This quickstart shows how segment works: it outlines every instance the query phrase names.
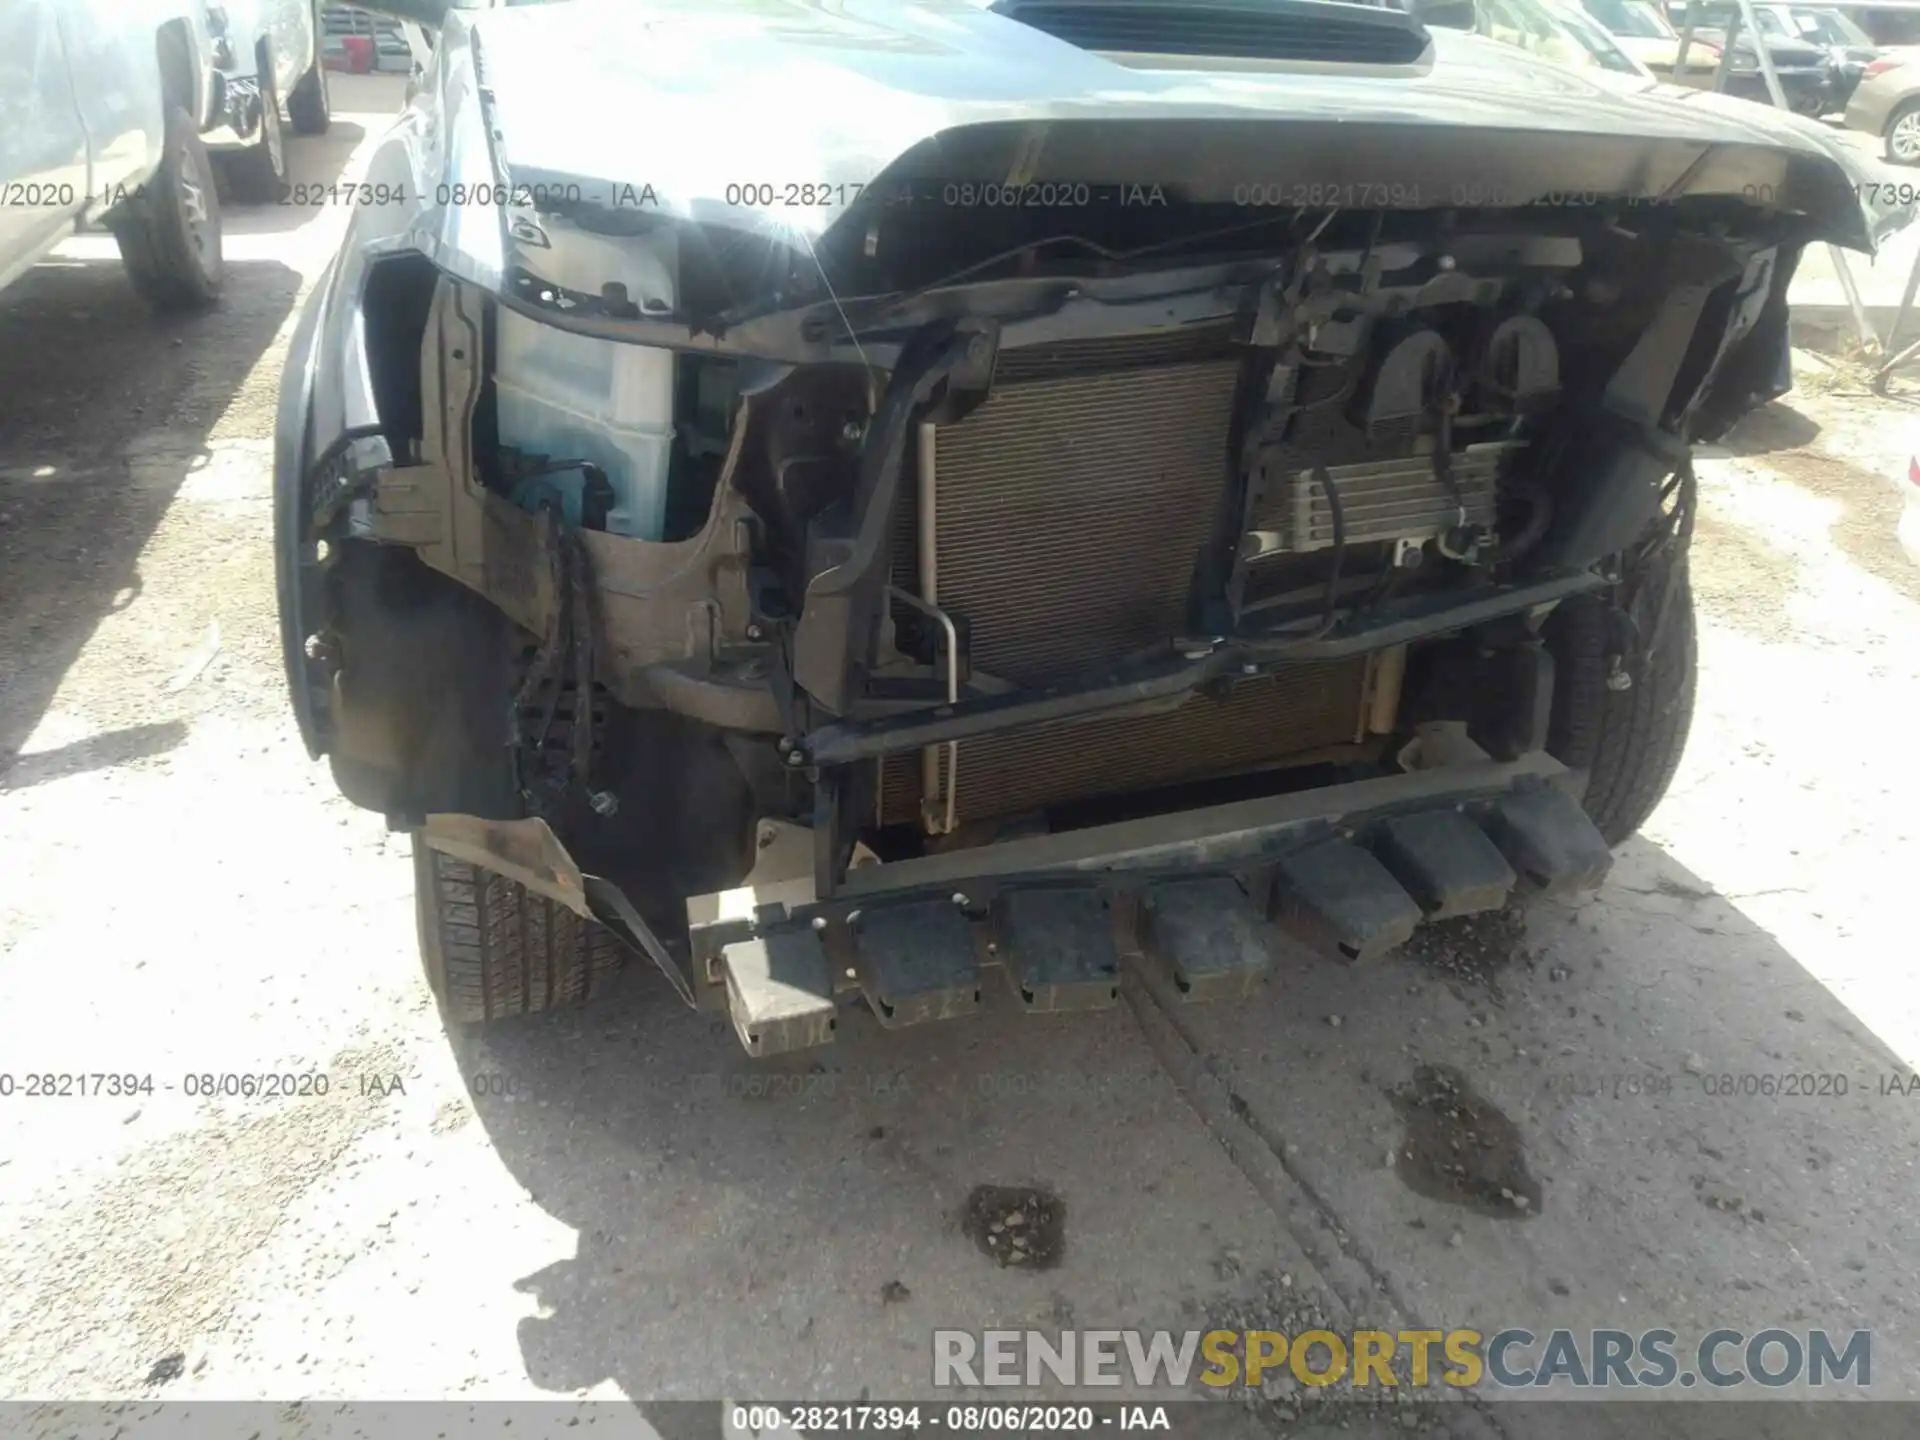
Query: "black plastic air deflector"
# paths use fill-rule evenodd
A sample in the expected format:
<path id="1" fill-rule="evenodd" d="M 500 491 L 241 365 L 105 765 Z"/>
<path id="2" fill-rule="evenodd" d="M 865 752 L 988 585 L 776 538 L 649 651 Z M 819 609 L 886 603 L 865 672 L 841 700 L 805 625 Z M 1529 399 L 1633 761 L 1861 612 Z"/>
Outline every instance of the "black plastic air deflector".
<path id="1" fill-rule="evenodd" d="M 1420 20 L 1401 10 L 1327 0 L 997 0 L 993 10 L 1085 50 L 1126 54 L 1151 54 L 1391 65 L 1413 64 L 1425 53 L 1430 39 Z"/>

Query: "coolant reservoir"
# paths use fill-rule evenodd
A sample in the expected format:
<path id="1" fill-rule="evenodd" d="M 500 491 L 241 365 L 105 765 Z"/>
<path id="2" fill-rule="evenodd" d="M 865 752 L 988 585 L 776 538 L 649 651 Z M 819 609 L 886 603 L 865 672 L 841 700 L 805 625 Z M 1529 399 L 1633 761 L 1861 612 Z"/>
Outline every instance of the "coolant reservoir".
<path id="1" fill-rule="evenodd" d="M 552 466 L 586 462 L 604 471 L 615 495 L 605 526 L 612 533 L 657 541 L 663 534 L 674 403 L 675 351 L 572 334 L 504 308 L 499 311 L 495 373 L 500 444 L 545 457 Z M 554 269 L 544 277 L 570 290 L 597 296 L 610 281 L 624 284 L 629 300 L 647 311 L 674 307 L 678 256 L 674 231 L 665 227 L 641 236 L 613 236 L 575 230 L 549 256 Z"/>

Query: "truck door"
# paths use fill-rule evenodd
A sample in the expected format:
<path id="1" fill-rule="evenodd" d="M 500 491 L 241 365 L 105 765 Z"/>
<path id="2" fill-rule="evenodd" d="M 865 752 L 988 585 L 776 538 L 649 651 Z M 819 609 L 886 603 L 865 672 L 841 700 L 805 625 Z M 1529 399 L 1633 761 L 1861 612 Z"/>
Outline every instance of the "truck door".
<path id="1" fill-rule="evenodd" d="M 148 179 L 164 150 L 164 108 L 158 42 L 163 7 L 155 0 L 51 0 L 65 46 L 72 92 L 89 145 L 93 195 L 130 188 Z"/>
<path id="2" fill-rule="evenodd" d="M 283 106 L 293 88 L 309 69 L 319 43 L 315 34 L 314 9 L 310 0 L 262 0 L 260 11 L 263 32 L 268 38 L 272 51 L 275 90 Z"/>
<path id="3" fill-rule="evenodd" d="M 85 204 L 88 182 L 86 137 L 69 80 L 55 0 L 0 0 L 0 287 L 4 287 L 37 258 Z"/>

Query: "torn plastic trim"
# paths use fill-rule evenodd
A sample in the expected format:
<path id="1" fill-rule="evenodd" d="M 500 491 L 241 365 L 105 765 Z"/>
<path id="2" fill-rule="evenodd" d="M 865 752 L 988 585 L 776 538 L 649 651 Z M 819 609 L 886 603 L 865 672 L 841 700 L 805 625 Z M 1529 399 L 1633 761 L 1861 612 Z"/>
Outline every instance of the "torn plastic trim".
<path id="1" fill-rule="evenodd" d="M 606 927 L 650 959 L 689 1006 L 697 1004 L 691 980 L 649 924 L 616 885 L 606 879 L 583 872 L 546 821 L 537 817 L 510 821 L 490 820 L 466 814 L 437 813 L 428 815 L 418 836 L 424 843 L 463 862 L 497 873 Z"/>
<path id="2" fill-rule="evenodd" d="M 500 306 L 567 333 L 708 355 L 737 357 L 798 366 L 845 362 L 892 370 L 915 335 L 930 323 L 968 318 L 1000 320 L 1004 328 L 1003 349 L 1212 324 L 1235 318 L 1247 289 L 1273 276 L 1273 256 L 1206 265 L 1174 267 L 1114 276 L 1018 278 L 957 284 L 915 293 L 848 296 L 803 303 L 755 301 L 721 316 L 621 316 L 604 309 L 597 297 L 569 295 L 525 271 L 533 285 L 520 286 L 417 234 L 383 249 L 383 254 L 420 253 L 452 278 L 487 292 Z M 1330 277 L 1359 273 L 1368 252 L 1357 249 L 1316 252 Z M 1387 274 L 1413 266 L 1424 252 L 1415 244 L 1385 246 L 1374 259 Z M 1448 244 L 1461 265 L 1471 269 L 1473 236 Z M 1501 237 L 1510 249 L 1516 237 Z"/>
<path id="3" fill-rule="evenodd" d="M 402 230 L 363 242 L 358 257 L 366 265 L 393 251 L 416 251 L 451 276 L 485 289 L 512 310 L 570 332 L 650 346 L 805 363 L 862 358 L 885 369 L 915 327 L 991 305 L 1002 322 L 1048 318 L 1074 297 L 1183 301 L 1188 293 L 1165 278 L 1184 274 L 1203 301 L 1206 267 L 1121 277 L 990 282 L 908 295 L 827 295 L 823 286 L 781 287 L 720 314 L 643 313 L 559 286 L 547 276 L 570 269 L 553 259 L 581 234 L 641 234 L 658 226 L 678 229 L 684 246 L 711 242 L 709 231 L 780 245 L 810 274 L 851 235 L 889 215 L 884 198 L 902 186 L 941 187 L 956 161 L 938 145 L 915 147 L 864 184 L 876 199 L 851 202 L 818 236 L 791 224 L 769 228 L 755 212 L 718 203 L 670 204 L 640 213 L 619 203 L 620 182 L 494 159 L 492 139 L 481 137 L 440 157 L 446 189 L 504 187 L 510 194 L 556 190 L 583 195 L 563 211 L 529 204 L 420 208 Z M 1600 174 L 1590 174 L 1568 157 L 1564 137 L 1497 131 L 1487 137 L 1503 154 L 1492 159 L 1476 150 L 1473 126 L 1447 132 L 1448 153 L 1411 155 L 1404 127 L 1374 125 L 1366 158 L 1347 153 L 1363 126 L 1308 123 L 1211 119 L 1184 127 L 1240 138 L 1240 169 L 1212 154 L 1204 167 L 1187 158 L 1184 173 L 1212 177 L 1213 188 L 1181 197 L 1181 203 L 1228 203 L 1235 191 L 1223 177 L 1270 174 L 1276 142 L 1286 146 L 1287 173 L 1366 174 L 1365 194 L 1399 189 L 1424 196 L 1422 204 L 1377 207 L 1438 214 L 1463 194 L 1481 197 L 1496 173 L 1503 214 L 1534 213 L 1548 227 L 1563 213 L 1554 196 L 1593 196 L 1597 207 L 1620 206 L 1626 221 L 1660 214 L 1684 200 L 1748 201 L 1757 225 L 1797 223 L 1804 235 L 1870 251 L 1875 233 L 1841 158 L 1762 143 L 1592 136 L 1611 158 Z M 1115 145 L 1158 154 L 1131 119 L 1047 127 L 1033 179 L 1077 175 L 1078 156 L 1110 166 Z M 984 158 L 1027 154 L 1015 141 L 1032 127 L 1009 124 L 1004 138 L 967 125 L 940 137 L 943 144 L 981 151 L 981 174 L 1000 174 Z M 1216 283 L 1231 286 L 1258 268 L 1258 262 L 1210 267 Z M 1046 341 L 1039 332 L 1007 335 L 1008 347 Z M 1168 314 L 1161 324 L 1204 323 L 1205 315 Z M 1075 334 L 1090 334 L 1084 309 L 1075 315 Z M 1381 165 L 1407 177 L 1389 184 Z M 1325 135 L 1309 147 L 1299 134 Z"/>
<path id="4" fill-rule="evenodd" d="M 597 296 L 568 291 L 527 270 L 514 270 L 505 281 L 475 278 L 505 308 L 569 333 L 622 342 L 799 365 L 839 362 L 892 370 L 914 337 L 929 325 L 988 319 L 1002 326 L 1001 350 L 1222 323 L 1238 318 L 1248 294 L 1273 281 L 1282 259 L 1308 254 L 1325 281 L 1371 276 L 1359 289 L 1327 285 L 1310 302 L 1333 310 L 1394 313 L 1469 297 L 1473 286 L 1497 283 L 1479 272 L 1525 267 L 1573 272 L 1583 264 L 1584 247 L 1578 233 L 1487 230 L 1452 233 L 1444 241 L 1398 240 L 1371 248 L 1309 249 L 1293 239 L 1276 240 L 1270 253 L 1199 264 L 1170 264 L 1109 275 L 1047 275 L 959 281 L 906 292 L 799 298 L 777 291 L 712 315 L 620 313 Z M 1420 267 L 1443 248 L 1457 268 L 1437 275 L 1420 275 Z"/>

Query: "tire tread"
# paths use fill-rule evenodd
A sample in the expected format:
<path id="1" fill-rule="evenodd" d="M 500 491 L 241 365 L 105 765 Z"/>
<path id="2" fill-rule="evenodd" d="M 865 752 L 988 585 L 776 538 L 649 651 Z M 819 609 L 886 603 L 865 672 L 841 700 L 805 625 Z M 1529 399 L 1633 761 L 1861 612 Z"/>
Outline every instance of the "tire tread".
<path id="1" fill-rule="evenodd" d="M 625 964 L 626 947 L 614 933 L 512 880 L 429 848 L 416 836 L 415 869 L 421 952 L 429 983 L 448 1019 L 459 1024 L 480 1024 L 577 1004 L 601 992 Z"/>

